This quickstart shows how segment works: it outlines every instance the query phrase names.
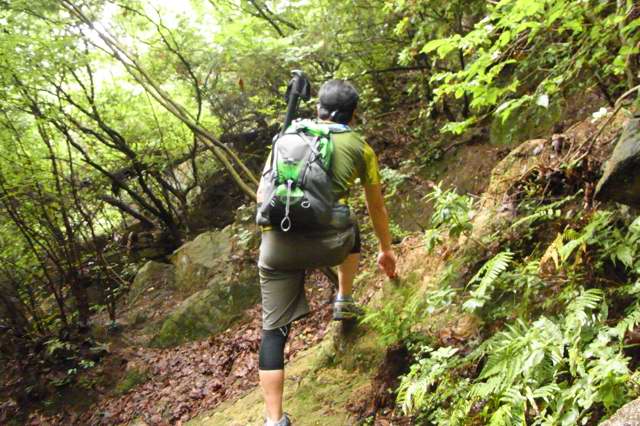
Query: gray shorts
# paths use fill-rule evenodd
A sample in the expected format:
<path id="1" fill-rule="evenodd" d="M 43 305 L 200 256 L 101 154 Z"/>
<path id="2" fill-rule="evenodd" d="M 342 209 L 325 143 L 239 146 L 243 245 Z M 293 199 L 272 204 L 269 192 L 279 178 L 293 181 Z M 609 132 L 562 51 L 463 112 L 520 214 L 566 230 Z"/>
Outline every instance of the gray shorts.
<path id="1" fill-rule="evenodd" d="M 310 233 L 288 233 L 272 230 L 263 232 L 258 263 L 262 298 L 262 305 L 263 329 L 270 330 L 284 326 L 309 313 L 309 308 L 304 289 L 305 270 L 314 268 L 339 265 L 344 261 L 354 247 L 357 229 L 355 225 L 343 230 L 333 230 Z"/>

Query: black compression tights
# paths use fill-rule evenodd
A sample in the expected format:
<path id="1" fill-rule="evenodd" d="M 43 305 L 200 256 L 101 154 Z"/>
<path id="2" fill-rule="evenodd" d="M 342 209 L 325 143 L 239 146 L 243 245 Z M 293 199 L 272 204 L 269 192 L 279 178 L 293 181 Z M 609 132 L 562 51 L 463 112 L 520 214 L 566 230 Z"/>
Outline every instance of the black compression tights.
<path id="1" fill-rule="evenodd" d="M 284 347 L 290 331 L 290 324 L 273 330 L 263 330 L 259 356 L 259 370 L 282 370 L 284 367 Z"/>

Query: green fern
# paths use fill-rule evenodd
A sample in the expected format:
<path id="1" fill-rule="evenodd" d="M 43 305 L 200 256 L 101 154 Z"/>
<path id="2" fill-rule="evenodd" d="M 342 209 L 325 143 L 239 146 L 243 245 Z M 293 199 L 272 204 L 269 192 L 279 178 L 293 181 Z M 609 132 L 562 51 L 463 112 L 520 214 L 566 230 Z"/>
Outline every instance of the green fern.
<path id="1" fill-rule="evenodd" d="M 462 307 L 469 312 L 483 307 L 483 319 L 500 318 L 504 323 L 504 329 L 481 343 L 464 357 L 458 352 L 448 358 L 436 357 L 434 349 L 422 356 L 402 382 L 399 401 L 407 413 L 417 416 L 418 424 L 463 425 L 471 424 L 548 426 L 585 424 L 611 413 L 634 396 L 634 378 L 629 369 L 629 360 L 623 351 L 625 334 L 640 324 L 640 301 L 627 307 L 625 317 L 613 325 L 608 317 L 609 307 L 613 302 L 626 304 L 640 294 L 640 262 L 636 261 L 640 245 L 640 219 L 636 219 L 626 230 L 627 216 L 601 211 L 595 213 L 587 224 L 580 229 L 570 228 L 562 232 L 545 255 L 552 252 L 556 265 L 555 270 L 548 270 L 536 247 L 529 256 L 516 261 L 513 252 L 504 251 L 486 262 L 468 283 L 469 296 Z M 613 262 L 624 268 L 631 284 L 611 287 L 608 280 L 599 279 L 606 270 L 602 266 Z M 436 313 L 455 301 L 455 293 L 446 288 L 429 294 L 430 313 Z M 474 379 L 460 378 L 460 371 L 473 371 L 479 364 L 483 367 Z M 512 303 L 503 297 L 507 291 L 517 295 Z M 501 290 L 500 303 L 487 303 Z M 587 273 L 596 274 L 594 279 L 585 280 Z M 595 288 L 583 288 L 584 282 Z"/>
<path id="2" fill-rule="evenodd" d="M 485 263 L 469 282 L 467 288 L 477 283 L 477 285 L 473 291 L 471 291 L 469 299 L 463 305 L 463 309 L 472 312 L 484 306 L 489 299 L 495 283 L 501 274 L 506 271 L 513 259 L 513 253 L 509 251 L 505 251 L 500 253 Z"/>
<path id="3" fill-rule="evenodd" d="M 448 347 L 442 347 L 435 351 L 429 347 L 424 347 L 422 353 L 430 356 L 422 358 L 418 363 L 413 365 L 407 376 L 403 379 L 399 388 L 397 400 L 405 414 L 414 413 L 417 408 L 424 406 L 429 396 L 432 385 L 441 379 L 443 375 L 448 368 L 450 363 L 450 359 L 458 352 L 458 348 Z"/>
<path id="4" fill-rule="evenodd" d="M 596 309 L 603 300 L 604 296 L 604 292 L 600 289 L 593 289 L 583 290 L 572 302 L 567 308 L 569 314 L 568 319 L 572 316 L 583 318 L 586 315 L 588 310 Z"/>
<path id="5" fill-rule="evenodd" d="M 565 264 L 572 255 L 576 249 L 580 248 L 584 249 L 587 245 L 597 243 L 610 224 L 613 216 L 611 212 L 603 211 L 598 211 L 587 225 L 579 232 L 572 229 L 567 229 L 562 236 L 562 240 L 566 242 L 557 249 L 560 261 L 560 264 Z"/>
<path id="6" fill-rule="evenodd" d="M 491 417 L 489 424 L 489 426 L 514 426 L 513 420 L 512 405 L 506 404 L 499 407 Z"/>
<path id="7" fill-rule="evenodd" d="M 640 303 L 636 303 L 627 309 L 627 313 L 625 317 L 620 321 L 616 325 L 613 329 L 614 333 L 621 343 L 622 343 L 627 332 L 633 331 L 640 322 Z"/>
<path id="8" fill-rule="evenodd" d="M 517 228 L 521 225 L 526 224 L 531 225 L 541 220 L 551 220 L 559 218 L 561 215 L 560 207 L 573 200 L 583 191 L 580 192 L 573 194 L 562 199 L 545 205 L 536 207 L 532 213 L 520 219 L 512 224 L 510 228 Z"/>
<path id="9" fill-rule="evenodd" d="M 411 328 L 422 314 L 425 307 L 425 300 L 414 296 L 412 287 L 401 288 L 395 295 L 395 298 L 389 303 L 380 308 L 367 308 L 364 317 L 360 320 L 361 324 L 367 324 L 377 331 L 382 344 L 387 346 L 406 341 L 412 333 Z"/>
<path id="10" fill-rule="evenodd" d="M 428 252 L 430 252 L 437 246 L 442 244 L 445 233 L 450 237 L 455 238 L 463 234 L 469 234 L 472 229 L 472 220 L 474 200 L 470 196 L 458 194 L 455 189 L 445 190 L 442 189 L 442 183 L 439 183 L 423 199 L 433 203 L 433 213 L 431 217 L 431 224 L 432 228 L 425 231 L 425 236 L 424 240 Z"/>

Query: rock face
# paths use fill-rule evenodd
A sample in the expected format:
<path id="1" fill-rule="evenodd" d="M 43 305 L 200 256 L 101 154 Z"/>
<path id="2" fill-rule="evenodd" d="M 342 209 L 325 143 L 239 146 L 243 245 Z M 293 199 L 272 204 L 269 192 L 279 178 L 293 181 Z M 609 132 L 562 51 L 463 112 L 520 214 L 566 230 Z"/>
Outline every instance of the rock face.
<path id="1" fill-rule="evenodd" d="M 257 267 L 255 263 L 256 237 L 257 231 L 252 223 L 253 211 L 252 207 L 238 208 L 235 224 L 221 230 L 202 233 L 173 252 L 170 258 L 171 264 L 149 261 L 139 270 L 130 288 L 123 316 L 125 322 L 138 332 L 134 337 L 139 344 L 160 347 L 167 347 L 206 337 L 223 331 L 242 318 L 245 310 L 258 302 L 260 293 Z"/>
<path id="2" fill-rule="evenodd" d="M 212 277 L 208 283 L 208 287 L 195 293 L 182 302 L 163 322 L 158 332 L 151 341 L 151 346 L 162 347 L 174 346 L 187 341 L 199 339 L 223 331 L 236 321 L 242 318 L 245 309 L 257 303 L 259 299 L 259 287 L 257 275 L 257 268 L 251 267 L 244 270 L 236 277 L 220 275 Z"/>
<path id="3" fill-rule="evenodd" d="M 148 261 L 137 273 L 132 284 L 127 297 L 127 301 L 129 305 L 134 305 L 144 293 L 156 289 L 171 289 L 175 287 L 175 268 L 173 265 L 154 261 Z"/>
<path id="4" fill-rule="evenodd" d="M 625 127 L 618 143 L 614 150 L 612 155 L 605 165 L 603 175 L 598 184 L 596 190 L 596 199 L 603 201 L 615 201 L 635 207 L 640 207 L 640 116 L 635 116 Z"/>
<path id="5" fill-rule="evenodd" d="M 233 231 L 231 227 L 227 227 L 221 231 L 212 231 L 201 234 L 192 241 L 185 244 L 176 250 L 171 257 L 171 261 L 176 269 L 176 289 L 183 294 L 191 294 L 195 291 L 201 290 L 207 287 L 210 280 L 219 278 L 221 276 L 229 276 L 232 269 L 231 260 Z"/>
<path id="6" fill-rule="evenodd" d="M 247 236 L 231 225 L 222 230 L 206 232 L 177 249 L 170 258 L 175 270 L 175 285 L 177 296 L 187 297 L 156 325 L 150 345 L 161 347 L 173 346 L 188 341 L 203 338 L 223 331 L 242 317 L 245 310 L 258 302 L 260 293 L 257 267 L 252 256 L 242 257 L 242 248 L 252 247 L 252 242 L 255 232 L 249 229 L 244 229 Z"/>
<path id="7" fill-rule="evenodd" d="M 600 424 L 600 426 L 635 426 L 640 425 L 640 399 L 637 399 L 627 404 L 620 409 L 608 420 Z"/>

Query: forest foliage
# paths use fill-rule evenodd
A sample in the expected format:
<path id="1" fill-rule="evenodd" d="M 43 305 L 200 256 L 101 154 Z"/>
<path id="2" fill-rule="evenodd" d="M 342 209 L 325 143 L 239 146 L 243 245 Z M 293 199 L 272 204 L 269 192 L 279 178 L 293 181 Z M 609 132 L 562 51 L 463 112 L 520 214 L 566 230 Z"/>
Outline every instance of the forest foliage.
<path id="1" fill-rule="evenodd" d="M 477 316 L 487 328 L 484 340 L 472 342 L 469 346 L 454 345 L 437 347 L 432 340 L 407 333 L 407 340 L 414 342 L 417 360 L 400 384 L 398 400 L 405 413 L 416 415 L 419 420 L 440 424 L 465 424 L 471 418 L 481 419 L 484 424 L 501 425 L 531 424 L 554 425 L 584 424 L 606 417 L 639 392 L 638 375 L 635 371 L 634 344 L 629 335 L 636 327 L 640 318 L 636 297 L 638 291 L 637 260 L 639 220 L 619 211 L 582 212 L 576 222 L 567 220 L 566 208 L 559 217 L 553 216 L 532 225 L 534 234 L 565 228 L 545 244 L 532 239 L 516 240 L 494 234 L 484 241 L 499 240 L 502 251 L 486 261 L 464 287 L 451 286 L 445 275 L 437 288 L 430 291 L 415 311 L 411 325 L 424 320 L 423 312 L 437 315 L 458 305 L 460 316 L 466 311 Z"/>
<path id="2" fill-rule="evenodd" d="M 193 0 L 188 2 L 141 1 L 0 0 L 0 330 L 3 339 L 1 358 L 46 366 L 63 360 L 68 371 L 91 367 L 75 336 L 90 333 L 91 318 L 104 310 L 116 326 L 119 304 L 137 266 L 123 254 L 142 233 L 169 252 L 193 235 L 189 217 L 190 204 L 210 175 L 221 175 L 249 201 L 254 197 L 257 172 L 272 134 L 277 131 L 285 104 L 282 96 L 291 68 L 302 68 L 316 84 L 330 78 L 349 78 L 361 92 L 361 128 L 374 132 L 390 111 L 406 111 L 406 133 L 430 161 L 446 151 L 442 144 L 489 129 L 495 142 L 515 143 L 547 132 L 589 94 L 615 109 L 619 97 L 638 85 L 640 9 L 630 0 L 453 0 L 374 0 L 334 1 Z M 612 326 L 607 306 L 636 296 L 638 222 L 613 211 L 588 213 L 570 223 L 546 251 L 506 245 L 474 273 L 464 292 L 444 286 L 426 297 L 426 307 L 413 303 L 388 340 L 409 339 L 413 319 L 460 300 L 464 309 L 512 324 L 467 355 L 450 348 L 421 347 L 417 362 L 399 388 L 403 410 L 433 421 L 450 415 L 442 406 L 445 401 L 459 418 L 477 412 L 493 424 L 519 424 L 534 413 L 542 425 L 588 418 L 596 408 L 609 412 L 626 399 L 618 393 L 634 384 L 623 350 L 624 332 L 638 322 L 637 306 Z M 472 198 L 439 187 L 425 200 L 437 206 L 424 243 L 433 250 L 447 239 L 471 235 Z M 543 288 L 536 267 L 548 263 L 563 274 L 563 287 L 557 296 L 567 311 L 561 315 L 553 305 L 538 311 L 528 305 Z M 628 281 L 624 286 L 583 285 L 584 274 L 611 264 L 624 269 Z M 557 218 L 565 201 L 555 200 L 517 224 L 530 230 Z M 458 380 L 452 371 L 488 359 L 476 379 Z M 90 300 L 87 289 L 93 285 L 102 292 L 100 303 Z M 519 303 L 505 300 L 516 289 L 526 295 Z M 313 103 L 302 107 L 302 115 L 313 115 Z"/>

